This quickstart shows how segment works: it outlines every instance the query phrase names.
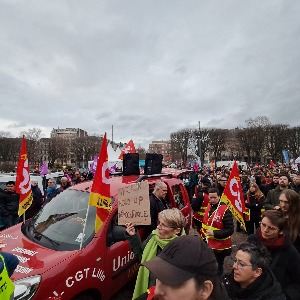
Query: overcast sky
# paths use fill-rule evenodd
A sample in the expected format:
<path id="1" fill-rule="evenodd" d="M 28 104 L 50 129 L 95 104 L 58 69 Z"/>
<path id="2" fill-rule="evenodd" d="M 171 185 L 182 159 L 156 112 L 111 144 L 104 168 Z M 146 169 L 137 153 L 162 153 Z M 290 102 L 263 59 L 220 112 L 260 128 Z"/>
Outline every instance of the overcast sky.
<path id="1" fill-rule="evenodd" d="M 272 124 L 282 123 L 294 126 L 299 125 L 300 69 L 300 1 L 284 0 L 218 1 L 156 0 L 104 0 L 29 0 L 0 0 L 0 131 L 8 131 L 17 137 L 21 131 L 31 128 L 41 128 L 45 137 L 49 137 L 51 129 L 72 127 L 84 129 L 90 134 L 108 135 L 111 139 L 113 125 L 115 142 L 127 142 L 132 138 L 136 147 L 141 146 L 147 149 L 150 141 L 169 139 L 170 133 L 187 128 L 198 128 L 198 121 L 204 127 L 232 128 L 245 125 L 245 120 L 250 117 L 267 116 Z"/>

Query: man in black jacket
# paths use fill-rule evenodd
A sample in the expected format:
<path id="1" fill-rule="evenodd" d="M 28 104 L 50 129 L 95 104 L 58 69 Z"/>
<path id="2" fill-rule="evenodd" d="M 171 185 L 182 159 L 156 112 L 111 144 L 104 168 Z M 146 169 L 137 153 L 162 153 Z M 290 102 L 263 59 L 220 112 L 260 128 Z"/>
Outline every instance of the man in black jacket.
<path id="1" fill-rule="evenodd" d="M 153 192 L 150 196 L 150 207 L 151 225 L 146 227 L 147 235 L 149 235 L 152 231 L 152 230 L 156 229 L 157 225 L 158 217 L 158 213 L 163 210 L 169 208 L 168 204 L 165 198 L 166 198 L 167 193 L 168 189 L 167 188 L 167 184 L 163 182 L 157 182 L 154 188 Z"/>
<path id="2" fill-rule="evenodd" d="M 19 221 L 18 211 L 19 207 L 19 203 L 20 195 L 15 192 L 15 182 L 13 181 L 8 181 L 6 184 L 6 188 L 3 193 L 0 194 L 0 219 L 1 217 L 4 222 L 5 226 L 5 228 L 8 228 L 12 226 L 17 224 Z"/>

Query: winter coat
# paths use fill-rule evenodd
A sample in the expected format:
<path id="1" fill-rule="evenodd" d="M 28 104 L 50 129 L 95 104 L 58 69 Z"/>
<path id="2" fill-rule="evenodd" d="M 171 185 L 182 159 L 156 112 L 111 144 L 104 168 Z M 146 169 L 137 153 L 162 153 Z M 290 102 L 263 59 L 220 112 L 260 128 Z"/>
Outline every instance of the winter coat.
<path id="1" fill-rule="evenodd" d="M 266 209 L 272 209 L 276 206 L 279 205 L 279 197 L 282 191 L 280 188 L 279 184 L 275 189 L 269 191 L 265 200 L 263 204 L 263 205 L 265 208 Z"/>
<path id="2" fill-rule="evenodd" d="M 153 231 L 151 230 L 155 230 L 157 226 L 158 216 L 159 212 L 168 208 L 169 208 L 167 203 L 166 199 L 160 200 L 159 197 L 158 199 L 154 193 L 152 193 L 149 198 L 150 200 L 150 207 L 151 225 L 149 226 L 145 226 L 146 234 L 148 235 Z"/>
<path id="3" fill-rule="evenodd" d="M 300 255 L 296 249 L 293 245 L 288 235 L 283 234 L 280 238 L 281 242 L 276 241 L 272 244 L 263 239 L 261 235 L 260 228 L 256 233 L 249 236 L 247 241 L 256 244 L 263 244 L 268 250 L 270 254 L 272 259 L 270 267 L 276 278 L 281 285 L 284 294 L 291 300 L 300 300 Z"/>
<path id="4" fill-rule="evenodd" d="M 31 218 L 39 211 L 43 204 L 43 196 L 39 187 L 37 186 L 32 185 L 31 188 L 32 188 L 33 200 L 31 206 L 26 210 L 25 215 L 26 219 L 30 219 Z"/>
<path id="5" fill-rule="evenodd" d="M 282 291 L 281 287 L 279 283 L 276 279 L 273 273 L 268 269 L 267 269 L 251 284 L 246 288 L 241 288 L 239 283 L 235 282 L 233 273 L 226 275 L 221 279 L 227 291 L 229 298 L 233 300 L 240 300 L 244 299 L 251 300 L 265 300 L 269 299 L 276 300 L 285 300 L 286 298 Z"/>
<path id="6" fill-rule="evenodd" d="M 4 259 L 7 272 L 9 277 L 11 276 L 18 265 L 19 263 L 19 259 L 14 255 L 10 253 L 6 252 L 4 252 L 0 251 L 0 253 Z M 1 259 L 0 262 L 0 274 L 3 270 L 3 263 Z"/>
<path id="7" fill-rule="evenodd" d="M 261 209 L 262 209 L 265 198 L 263 195 L 259 198 L 256 198 L 253 192 L 248 195 L 246 194 L 244 197 L 245 202 L 245 206 L 250 209 L 250 220 L 254 222 L 259 222 L 261 217 Z"/>
<path id="8" fill-rule="evenodd" d="M 14 192 L 7 192 L 6 190 L 3 192 L 1 192 L 0 197 L 0 216 L 4 217 L 8 216 L 12 216 L 17 217 L 18 215 L 19 203 L 20 195 Z"/>

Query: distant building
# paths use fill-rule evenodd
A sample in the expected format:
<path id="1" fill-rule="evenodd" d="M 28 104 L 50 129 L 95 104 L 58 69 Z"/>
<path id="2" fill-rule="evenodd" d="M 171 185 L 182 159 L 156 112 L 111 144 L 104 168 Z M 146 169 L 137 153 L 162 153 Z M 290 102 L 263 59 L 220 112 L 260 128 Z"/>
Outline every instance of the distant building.
<path id="1" fill-rule="evenodd" d="M 54 127 L 50 134 L 50 138 L 68 138 L 83 137 L 88 136 L 87 132 L 81 129 L 77 128 L 71 128 L 59 129 L 61 128 L 54 129 Z"/>
<path id="2" fill-rule="evenodd" d="M 169 156 L 171 152 L 171 141 L 165 141 L 161 140 L 163 141 L 152 141 L 151 145 L 150 143 L 149 146 L 149 152 L 152 153 L 156 153 L 161 154 L 165 157 L 164 158 Z"/>

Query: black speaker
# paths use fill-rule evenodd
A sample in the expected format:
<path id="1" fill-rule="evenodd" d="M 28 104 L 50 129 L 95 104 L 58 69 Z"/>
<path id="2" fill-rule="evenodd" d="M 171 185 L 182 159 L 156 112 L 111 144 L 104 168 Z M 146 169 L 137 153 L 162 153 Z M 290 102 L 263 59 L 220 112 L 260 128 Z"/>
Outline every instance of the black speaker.
<path id="1" fill-rule="evenodd" d="M 161 154 L 154 154 L 148 153 L 146 154 L 145 165 L 145 169 L 144 174 L 148 175 L 155 174 L 160 174 L 162 170 L 162 165 L 163 155 Z"/>
<path id="2" fill-rule="evenodd" d="M 137 153 L 128 153 L 123 155 L 123 174 L 124 176 L 133 175 L 140 175 L 139 160 L 139 154 Z"/>

